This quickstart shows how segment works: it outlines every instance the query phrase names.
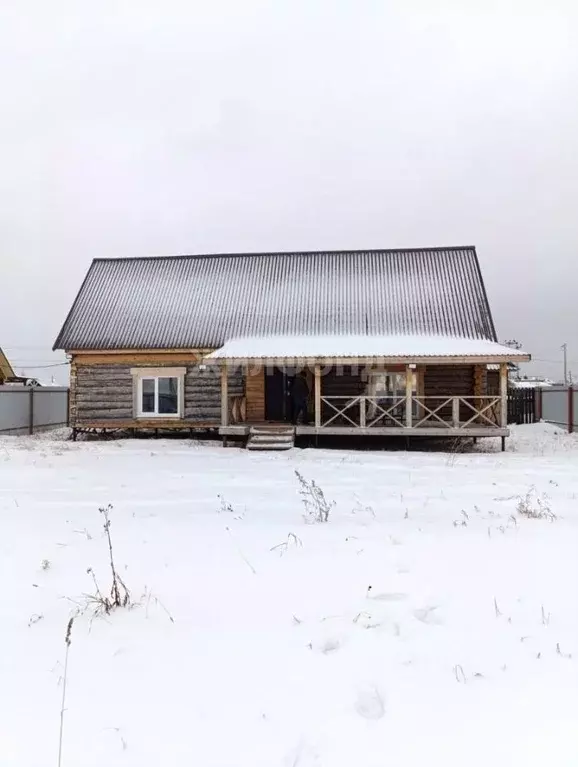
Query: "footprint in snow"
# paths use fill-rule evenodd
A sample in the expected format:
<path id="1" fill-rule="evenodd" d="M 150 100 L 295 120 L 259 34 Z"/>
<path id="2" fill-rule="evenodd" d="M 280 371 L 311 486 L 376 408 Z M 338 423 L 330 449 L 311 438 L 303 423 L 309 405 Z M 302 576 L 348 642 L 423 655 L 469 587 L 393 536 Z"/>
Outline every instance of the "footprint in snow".
<path id="1" fill-rule="evenodd" d="M 359 715 L 366 719 L 375 721 L 381 719 L 385 713 L 385 704 L 383 696 L 380 691 L 374 684 L 363 688 L 358 691 L 357 697 L 355 703 L 355 709 Z"/>
<path id="2" fill-rule="evenodd" d="M 373 592 L 371 584 L 367 590 L 367 598 L 378 601 L 394 602 L 398 601 L 402 601 L 407 598 L 407 594 L 403 593 L 395 592 L 387 592 L 377 593 Z"/>
<path id="3" fill-rule="evenodd" d="M 425 624 L 432 625 L 442 625 L 443 622 L 439 616 L 434 612 L 439 608 L 436 606 L 429 606 L 431 607 L 419 608 L 414 610 L 413 614 L 416 619 Z"/>
<path id="4" fill-rule="evenodd" d="M 284 760 L 284 767 L 317 767 L 321 764 L 319 754 L 316 749 L 308 744 L 304 741 L 301 741 L 298 745 L 287 754 Z"/>

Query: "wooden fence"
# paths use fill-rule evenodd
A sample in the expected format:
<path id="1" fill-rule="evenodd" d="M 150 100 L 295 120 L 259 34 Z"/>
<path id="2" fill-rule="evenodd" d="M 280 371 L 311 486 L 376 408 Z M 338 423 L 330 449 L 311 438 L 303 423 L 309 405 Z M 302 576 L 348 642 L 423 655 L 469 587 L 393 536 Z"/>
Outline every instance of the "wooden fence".
<path id="1" fill-rule="evenodd" d="M 508 391 L 508 424 L 528 424 L 533 423 L 537 420 L 536 415 L 536 389 L 532 388 L 522 389 L 510 388 Z"/>

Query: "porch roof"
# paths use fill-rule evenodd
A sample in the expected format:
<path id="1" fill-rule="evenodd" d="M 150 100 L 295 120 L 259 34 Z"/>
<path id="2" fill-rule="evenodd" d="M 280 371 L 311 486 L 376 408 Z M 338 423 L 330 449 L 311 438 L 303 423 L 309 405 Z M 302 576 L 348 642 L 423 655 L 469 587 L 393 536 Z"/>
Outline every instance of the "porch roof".
<path id="1" fill-rule="evenodd" d="M 479 361 L 486 362 L 525 361 L 531 358 L 521 350 L 512 349 L 489 340 L 429 335 L 328 335 L 243 337 L 228 340 L 222 347 L 207 355 L 206 360 L 281 360 L 376 359 L 412 362 L 421 359 L 449 361 Z"/>

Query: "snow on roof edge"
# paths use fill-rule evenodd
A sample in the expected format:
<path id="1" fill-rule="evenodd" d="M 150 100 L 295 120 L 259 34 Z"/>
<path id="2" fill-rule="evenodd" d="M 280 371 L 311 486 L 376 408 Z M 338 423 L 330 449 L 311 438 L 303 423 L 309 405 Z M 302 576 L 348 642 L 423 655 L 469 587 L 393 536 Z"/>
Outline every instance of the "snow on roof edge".
<path id="1" fill-rule="evenodd" d="M 344 358 L 342 359 L 404 357 L 408 358 L 459 357 L 481 357 L 506 361 L 512 359 L 529 359 L 529 354 L 488 340 L 438 336 L 360 336 L 322 335 L 320 336 L 275 336 L 234 338 L 227 341 L 222 347 L 207 355 L 207 359 L 265 359 Z"/>

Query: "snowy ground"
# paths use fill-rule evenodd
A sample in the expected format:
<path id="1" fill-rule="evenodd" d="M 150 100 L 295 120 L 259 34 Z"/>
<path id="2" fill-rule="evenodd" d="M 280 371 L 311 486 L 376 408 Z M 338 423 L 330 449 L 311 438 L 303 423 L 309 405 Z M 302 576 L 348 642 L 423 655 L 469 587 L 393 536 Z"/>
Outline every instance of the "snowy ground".
<path id="1" fill-rule="evenodd" d="M 463 454 L 294 450 L 288 453 L 262 454 L 173 440 L 70 443 L 49 438 L 0 438 L 0 764 L 4 767 L 56 766 L 66 624 L 82 595 L 94 591 L 87 569 L 92 566 L 103 589 L 110 581 L 99 506 L 112 503 L 112 533 L 117 563 L 136 605 L 104 619 L 81 615 L 72 629 L 62 767 L 363 767 L 444 765 L 575 766 L 578 762 L 578 439 L 544 425 L 518 428 L 507 452 Z M 327 498 L 336 502 L 327 524 L 306 525 L 294 469 L 320 484 Z M 516 513 L 517 499 L 533 486 L 546 497 L 556 521 L 527 519 Z"/>

